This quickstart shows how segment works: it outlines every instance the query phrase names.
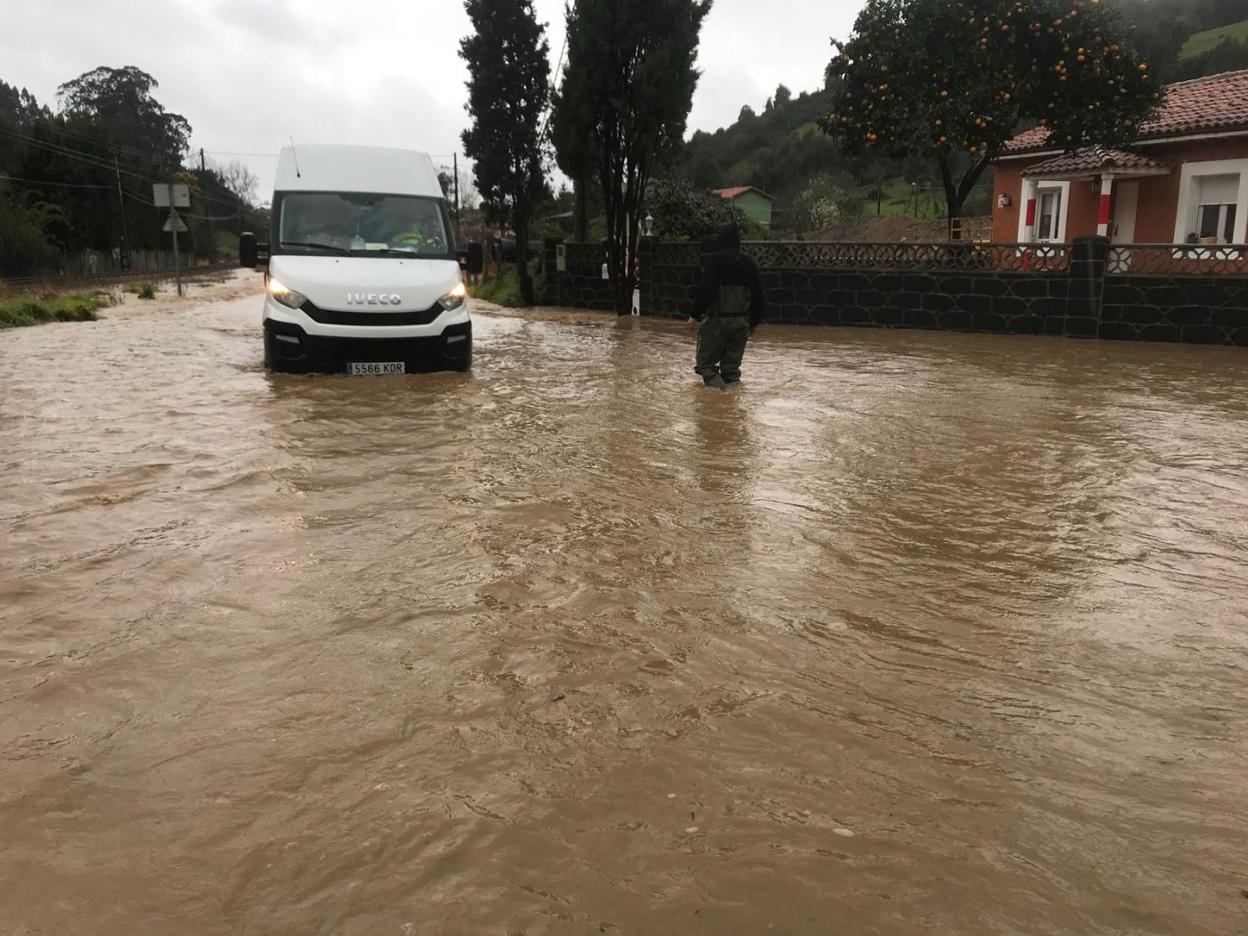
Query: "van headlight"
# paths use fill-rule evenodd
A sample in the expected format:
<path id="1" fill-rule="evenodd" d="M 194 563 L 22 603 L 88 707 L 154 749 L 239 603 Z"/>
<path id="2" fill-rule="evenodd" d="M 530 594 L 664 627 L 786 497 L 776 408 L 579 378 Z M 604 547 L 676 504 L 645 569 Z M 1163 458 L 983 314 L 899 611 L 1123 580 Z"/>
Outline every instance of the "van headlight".
<path id="1" fill-rule="evenodd" d="M 307 297 L 300 293 L 290 289 L 274 278 L 270 278 L 267 287 L 270 296 L 279 303 L 291 309 L 299 309 L 307 301 Z"/>
<path id="2" fill-rule="evenodd" d="M 443 309 L 448 311 L 456 309 L 460 307 L 464 304 L 467 294 L 465 285 L 461 282 L 437 301 Z"/>

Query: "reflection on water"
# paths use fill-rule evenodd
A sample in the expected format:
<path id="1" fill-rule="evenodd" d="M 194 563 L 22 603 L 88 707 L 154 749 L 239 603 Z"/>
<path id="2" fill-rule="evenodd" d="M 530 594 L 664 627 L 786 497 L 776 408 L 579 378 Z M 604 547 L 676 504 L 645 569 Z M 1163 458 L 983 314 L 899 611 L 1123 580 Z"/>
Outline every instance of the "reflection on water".
<path id="1" fill-rule="evenodd" d="M 0 521 L 0 878 L 6 926 L 17 932 L 476 932 L 1231 933 L 1245 927 L 1248 839 L 1244 691 L 1248 614 L 1248 411 L 1242 351 L 916 333 L 763 328 L 747 354 L 746 384 L 723 394 L 703 390 L 691 372 L 692 335 L 684 325 L 580 315 L 545 321 L 479 315 L 475 373 L 394 379 L 266 376 L 250 297 L 189 310 L 0 334 Z"/>

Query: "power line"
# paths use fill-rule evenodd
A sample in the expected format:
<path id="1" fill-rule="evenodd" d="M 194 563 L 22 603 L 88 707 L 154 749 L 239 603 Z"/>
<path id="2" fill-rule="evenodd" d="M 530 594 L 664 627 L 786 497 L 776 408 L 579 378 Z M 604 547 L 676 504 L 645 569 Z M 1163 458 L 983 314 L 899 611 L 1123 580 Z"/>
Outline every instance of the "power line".
<path id="1" fill-rule="evenodd" d="M 75 159 L 88 165 L 111 172 L 118 172 L 122 174 L 149 181 L 149 177 L 129 170 L 119 170 L 110 162 L 94 154 L 20 134 L 0 128 L 0 134 L 22 140 L 29 145 L 44 149 L 66 158 Z"/>
<path id="2" fill-rule="evenodd" d="M 34 146 L 46 149 L 65 158 L 75 159 L 85 164 L 110 173 L 118 173 L 148 182 L 155 181 L 149 176 L 127 170 L 120 170 L 113 164 L 105 161 L 95 155 L 58 144 L 50 143 L 0 128 L 0 133 L 21 139 Z M 236 210 L 243 201 L 231 202 L 197 191 L 196 198 L 206 203 Z M 143 202 L 152 207 L 156 206 L 151 202 Z M 64 187 L 72 187 L 67 182 Z M 84 187 L 98 187 L 96 186 L 80 186 Z"/>
<path id="3" fill-rule="evenodd" d="M 280 154 L 276 153 L 241 152 L 219 151 L 204 149 L 204 153 L 208 155 L 221 156 L 246 157 L 273 158 L 279 158 Z"/>
<path id="4" fill-rule="evenodd" d="M 193 214 L 184 212 L 180 212 L 180 217 L 196 220 L 213 222 L 217 221 L 234 220 L 238 219 L 238 212 L 226 215 L 212 216 Z"/>
<path id="5" fill-rule="evenodd" d="M 114 141 L 113 137 L 103 138 L 73 130 L 61 125 L 56 127 L 56 133 L 72 138 L 81 143 L 106 144 L 111 149 L 121 152 L 127 152 L 141 158 L 152 158 L 153 150 L 140 148 Z"/>
<path id="6" fill-rule="evenodd" d="M 539 140 L 545 139 L 548 126 L 553 113 L 553 98 L 559 73 L 561 69 L 566 51 L 568 35 L 565 30 L 558 63 L 552 75 L 551 92 L 550 96 L 551 102 L 547 110 L 540 135 Z"/>
<path id="7" fill-rule="evenodd" d="M 69 188 L 94 189 L 111 189 L 112 185 L 83 184 L 79 183 L 68 183 L 51 181 L 37 180 L 15 177 L 7 175 L 0 175 L 0 180 L 25 183 L 25 184 Z"/>

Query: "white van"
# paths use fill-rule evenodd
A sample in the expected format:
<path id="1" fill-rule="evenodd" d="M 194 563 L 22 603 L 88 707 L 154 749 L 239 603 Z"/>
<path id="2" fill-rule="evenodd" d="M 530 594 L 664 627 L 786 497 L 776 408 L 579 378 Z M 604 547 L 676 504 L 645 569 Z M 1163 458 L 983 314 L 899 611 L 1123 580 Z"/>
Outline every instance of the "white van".
<path id="1" fill-rule="evenodd" d="M 254 235 L 244 234 L 240 240 L 240 263 L 247 268 L 267 263 L 263 322 L 266 366 L 275 371 L 365 374 L 401 374 L 419 370 L 470 369 L 472 357 L 472 329 L 461 272 L 461 259 L 473 273 L 480 267 L 480 248 L 457 253 L 448 208 L 433 162 L 427 154 L 404 150 L 362 146 L 298 145 L 281 151 L 273 197 L 270 245 L 258 245 Z"/>

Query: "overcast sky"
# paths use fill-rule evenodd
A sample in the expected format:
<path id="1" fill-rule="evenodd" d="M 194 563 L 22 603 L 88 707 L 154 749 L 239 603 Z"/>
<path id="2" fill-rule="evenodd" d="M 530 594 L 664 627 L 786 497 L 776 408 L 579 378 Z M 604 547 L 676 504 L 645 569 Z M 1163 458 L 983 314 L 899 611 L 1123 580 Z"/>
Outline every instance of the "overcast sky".
<path id="1" fill-rule="evenodd" d="M 222 163 L 240 153 L 259 175 L 261 194 L 270 189 L 277 150 L 288 141 L 368 143 L 421 148 L 441 157 L 460 149 L 459 134 L 465 124 L 466 70 L 458 55 L 458 41 L 468 30 L 468 19 L 459 0 L 7 0 L 0 36 L 0 79 L 29 90 L 54 109 L 56 85 L 100 65 L 136 65 L 159 80 L 158 100 L 169 110 L 186 116 L 193 128 L 193 147 Z M 733 122 L 744 103 L 759 109 L 781 82 L 797 93 L 821 87 L 832 36 L 846 36 L 861 0 L 716 0 L 703 29 L 699 64 L 703 72 L 690 120 L 690 128 L 712 130 Z M 563 0 L 534 0 L 539 18 L 547 23 L 553 69 L 563 44 Z"/>

